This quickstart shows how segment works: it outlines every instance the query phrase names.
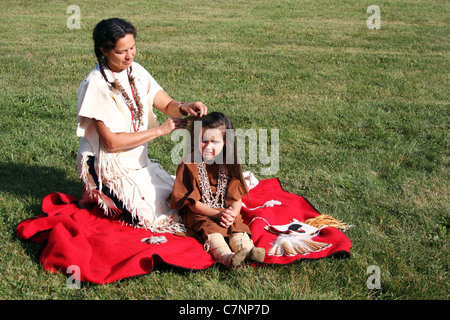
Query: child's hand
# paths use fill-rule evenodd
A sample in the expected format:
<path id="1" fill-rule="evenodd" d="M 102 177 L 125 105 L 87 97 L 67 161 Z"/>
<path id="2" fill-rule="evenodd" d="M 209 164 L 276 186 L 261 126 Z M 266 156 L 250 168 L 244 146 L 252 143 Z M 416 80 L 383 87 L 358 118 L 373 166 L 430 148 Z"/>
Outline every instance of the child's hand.
<path id="1" fill-rule="evenodd" d="M 230 227 L 234 222 L 238 214 L 238 212 L 231 206 L 220 212 L 220 225 L 226 228 Z"/>

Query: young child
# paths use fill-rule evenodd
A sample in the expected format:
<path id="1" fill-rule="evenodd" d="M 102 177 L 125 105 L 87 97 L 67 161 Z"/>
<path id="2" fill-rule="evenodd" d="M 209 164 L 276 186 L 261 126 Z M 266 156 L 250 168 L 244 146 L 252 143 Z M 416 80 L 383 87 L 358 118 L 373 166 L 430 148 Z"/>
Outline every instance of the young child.
<path id="1" fill-rule="evenodd" d="M 263 262 L 265 255 L 265 248 L 256 248 L 250 238 L 251 234 L 248 226 L 244 224 L 240 212 L 242 203 L 241 199 L 247 192 L 247 187 L 243 177 L 241 166 L 237 163 L 236 146 L 234 135 L 234 129 L 229 118 L 222 113 L 213 112 L 207 115 L 195 118 L 191 123 L 191 153 L 189 157 L 179 164 L 171 198 L 171 208 L 179 210 L 185 227 L 195 232 L 201 236 L 205 244 L 205 248 L 216 260 L 230 267 L 235 267 L 246 261 Z M 195 127 L 199 128 L 197 120 L 201 122 L 201 130 L 194 130 Z M 198 142 L 198 149 L 194 149 L 194 140 Z"/>

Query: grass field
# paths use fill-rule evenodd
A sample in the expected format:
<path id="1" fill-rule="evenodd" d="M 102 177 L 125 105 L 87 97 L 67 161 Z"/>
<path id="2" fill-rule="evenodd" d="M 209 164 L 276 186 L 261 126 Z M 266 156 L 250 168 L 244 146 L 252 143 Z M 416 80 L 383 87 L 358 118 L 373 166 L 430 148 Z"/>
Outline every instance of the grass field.
<path id="1" fill-rule="evenodd" d="M 7 299 L 310 299 L 365 299 L 396 300 L 449 298 L 449 81 L 449 2 L 444 0 L 310 1 L 265 0 L 239 1 L 180 0 L 174 1 L 125 1 L 112 5 L 110 1 L 11 1 L 1 1 L 0 77 L 0 299 Z M 245 165 L 261 179 L 278 176 L 285 190 L 302 195 L 321 211 L 356 226 L 346 233 L 354 245 L 349 259 L 333 258 L 260 268 L 241 268 L 230 271 L 215 266 L 200 273 L 162 267 L 145 276 L 106 285 L 85 284 L 79 289 L 67 289 L 65 275 L 48 273 L 38 263 L 39 246 L 18 240 L 14 229 L 19 222 L 40 213 L 41 199 L 49 193 L 57 191 L 80 196 L 82 185 L 76 170 L 77 138 L 75 134 L 77 86 L 96 63 L 91 38 L 93 26 L 102 19 L 116 16 L 131 20 L 138 28 L 136 61 L 145 66 L 171 96 L 182 101 L 202 100 L 210 109 L 228 113 L 237 128 L 280 129 L 280 165 L 277 174 L 265 176 L 259 174 L 260 164 Z M 171 162 L 170 152 L 175 143 L 167 136 L 150 143 L 150 157 L 159 159 L 166 170 L 173 174 L 177 165 Z M 66 12 L 69 5 L 78 5 L 81 11 L 81 29 L 69 29 L 65 23 L 71 14 Z M 367 7 L 374 4 L 381 9 L 381 29 L 369 29 Z M 382 289 L 368 289 L 368 266 L 379 266 Z"/>

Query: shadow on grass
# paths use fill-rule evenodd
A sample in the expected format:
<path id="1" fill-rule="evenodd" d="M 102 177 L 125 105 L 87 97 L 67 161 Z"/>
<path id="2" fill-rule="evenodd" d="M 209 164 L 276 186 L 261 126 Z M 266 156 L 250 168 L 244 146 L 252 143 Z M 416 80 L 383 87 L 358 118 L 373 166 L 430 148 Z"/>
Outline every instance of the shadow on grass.
<path id="1" fill-rule="evenodd" d="M 42 199 L 47 195 L 54 192 L 58 192 L 70 194 L 78 198 L 81 194 L 82 186 L 82 182 L 68 179 L 66 172 L 51 166 L 36 165 L 8 162 L 0 162 L 0 192 L 4 194 L 4 197 L 10 196 L 20 202 L 22 206 L 19 213 L 3 216 L 3 223 L 9 225 L 11 239 L 17 239 L 16 228 L 19 223 L 24 220 L 38 215 L 42 213 Z M 30 256 L 32 260 L 38 263 L 39 254 L 41 245 L 30 241 L 19 241 L 26 254 Z M 17 204 L 11 204 L 13 209 Z"/>
<path id="2" fill-rule="evenodd" d="M 20 198 L 25 197 L 30 197 L 39 199 L 43 199 L 47 194 L 54 192 L 60 192 L 72 195 L 76 197 L 80 196 L 82 188 L 82 182 L 72 180 L 67 178 L 67 173 L 52 166 L 31 165 L 9 162 L 0 162 L 0 175 L 2 178 L 0 182 L 0 191 L 14 195 Z"/>
<path id="3" fill-rule="evenodd" d="M 42 213 L 42 201 L 44 197 L 53 192 L 59 192 L 69 194 L 77 197 L 81 197 L 82 181 L 76 181 L 67 178 L 67 173 L 54 167 L 38 165 L 29 165 L 21 163 L 5 162 L 0 162 L 0 177 L 2 177 L 0 184 L 0 192 L 12 202 L 6 210 L 19 210 L 13 214 L 3 217 L 5 222 L 12 225 L 15 235 L 15 229 L 20 222 L 24 220 L 38 215 Z"/>

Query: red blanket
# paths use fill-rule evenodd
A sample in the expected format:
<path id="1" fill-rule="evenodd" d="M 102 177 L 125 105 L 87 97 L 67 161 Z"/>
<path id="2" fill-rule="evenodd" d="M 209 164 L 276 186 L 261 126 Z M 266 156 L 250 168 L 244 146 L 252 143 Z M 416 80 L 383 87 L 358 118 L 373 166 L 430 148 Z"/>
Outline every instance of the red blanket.
<path id="1" fill-rule="evenodd" d="M 194 238 L 169 234 L 154 234 L 147 230 L 131 227 L 111 218 L 104 216 L 100 208 L 95 207 L 91 210 L 79 209 L 74 203 L 76 199 L 72 196 L 61 193 L 52 193 L 45 197 L 42 204 L 43 213 L 20 223 L 16 230 L 18 237 L 23 240 L 29 240 L 42 244 L 39 261 L 48 271 L 73 274 L 69 266 L 77 266 L 82 282 L 101 283 L 109 283 L 122 279 L 147 274 L 158 264 L 163 263 L 182 268 L 197 270 L 206 269 L 215 263 L 210 254 L 204 251 L 203 245 Z M 284 191 L 277 178 L 260 181 L 256 187 L 250 190 L 249 197 L 243 198 L 242 216 L 252 231 L 252 238 L 256 246 L 263 247 L 268 251 L 277 235 L 263 229 L 267 224 L 278 225 L 289 223 L 292 218 L 302 221 L 320 214 L 303 197 Z M 286 256 L 266 256 L 264 264 L 287 264 L 300 259 L 316 259 L 338 254 L 350 255 L 351 241 L 340 231 L 332 227 L 321 230 L 314 240 L 333 244 L 326 249 L 304 255 Z M 163 235 L 168 242 L 157 244 L 150 244 L 140 241 L 144 238 Z M 278 204 L 271 207 L 261 207 L 269 200 L 275 200 Z"/>

